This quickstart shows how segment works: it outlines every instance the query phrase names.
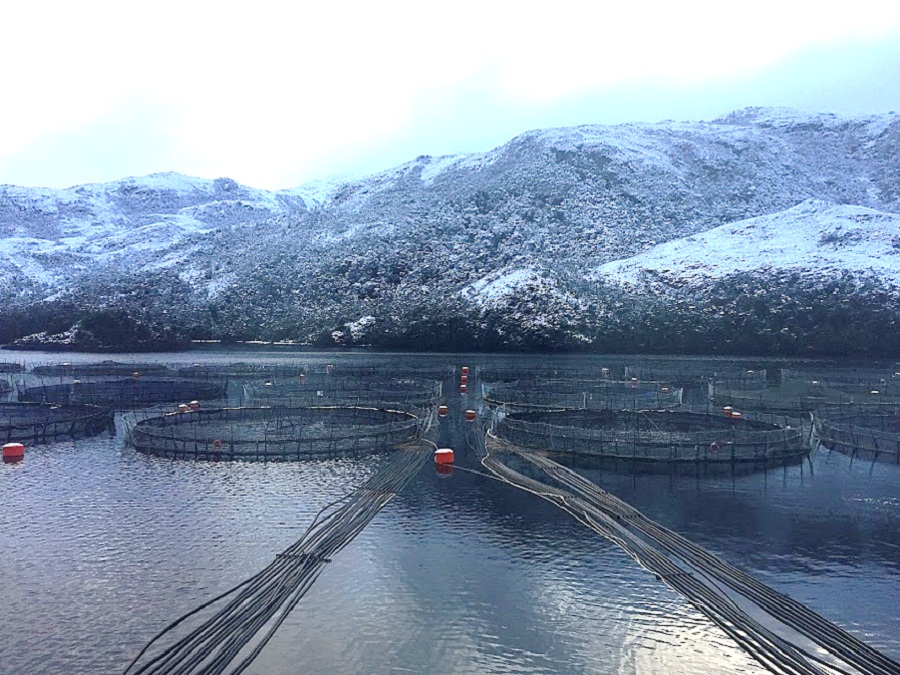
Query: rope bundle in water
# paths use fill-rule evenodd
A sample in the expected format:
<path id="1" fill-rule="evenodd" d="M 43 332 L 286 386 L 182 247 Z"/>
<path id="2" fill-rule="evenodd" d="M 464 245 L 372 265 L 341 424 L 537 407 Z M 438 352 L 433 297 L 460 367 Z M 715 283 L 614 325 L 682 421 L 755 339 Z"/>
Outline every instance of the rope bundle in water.
<path id="1" fill-rule="evenodd" d="M 423 441 L 395 453 L 377 473 L 351 494 L 325 507 L 316 517 L 302 538 L 279 554 L 271 564 L 259 573 L 173 622 L 150 641 L 124 671 L 125 675 L 176 675 L 225 673 L 230 666 L 232 674 L 241 673 L 252 663 L 296 605 L 305 595 L 333 555 L 349 544 L 377 514 L 416 474 L 431 454 L 432 446 Z M 199 626 L 154 656 L 144 659 L 150 647 L 191 616 L 229 597 L 230 601 Z M 237 664 L 231 666 L 245 648 L 250 650 Z M 261 637 L 256 637 L 268 624 L 269 628 Z"/>

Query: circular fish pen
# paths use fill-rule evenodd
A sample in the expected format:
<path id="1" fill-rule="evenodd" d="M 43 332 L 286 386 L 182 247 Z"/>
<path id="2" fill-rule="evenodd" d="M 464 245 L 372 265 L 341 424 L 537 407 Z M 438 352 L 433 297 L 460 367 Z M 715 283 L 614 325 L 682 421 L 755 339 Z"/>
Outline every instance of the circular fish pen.
<path id="1" fill-rule="evenodd" d="M 621 367 L 614 368 L 605 366 L 565 366 L 561 365 L 556 367 L 551 366 L 509 367 L 497 366 L 481 367 L 477 368 L 477 377 L 486 383 L 506 383 L 548 380 L 561 380 L 566 379 L 586 381 L 607 380 L 615 380 L 620 378 L 622 373 Z"/>
<path id="2" fill-rule="evenodd" d="M 74 439 L 94 436 L 109 428 L 110 416 L 106 409 L 91 405 L 66 405 L 35 403 L 0 403 L 0 439 L 5 443 L 15 441 L 29 441 L 35 443 L 45 443 L 63 439 Z"/>
<path id="3" fill-rule="evenodd" d="M 848 395 L 880 395 L 900 397 L 900 372 L 892 372 L 885 370 L 855 369 L 842 369 L 822 372 L 782 369 L 781 373 L 782 385 L 821 387 Z"/>
<path id="4" fill-rule="evenodd" d="M 524 411 L 496 415 L 491 428 L 491 435 L 516 446 L 582 456 L 651 462 L 694 463 L 766 463 L 800 457 L 808 453 L 809 447 L 802 426 L 794 426 L 787 420 L 734 418 L 697 412 L 657 410 L 653 411 L 619 410 L 567 410 L 563 411 Z"/>
<path id="5" fill-rule="evenodd" d="M 767 371 L 763 369 L 750 369 L 689 361 L 681 362 L 666 361 L 642 363 L 625 367 L 625 379 L 636 378 L 640 381 L 649 381 L 668 382 L 678 385 L 706 385 L 709 381 L 728 382 L 736 388 L 762 388 L 766 386 Z"/>
<path id="6" fill-rule="evenodd" d="M 192 400 L 211 400 L 222 399 L 227 395 L 225 382 L 198 381 L 176 378 L 135 378 L 66 383 L 28 387 L 24 386 L 19 392 L 20 400 L 28 402 L 62 403 L 71 404 L 90 404 L 121 410 L 148 406 L 165 403 L 174 403 Z"/>
<path id="7" fill-rule="evenodd" d="M 483 386 L 483 400 L 490 405 L 526 410 L 532 409 L 571 410 L 593 409 L 631 409 L 635 410 L 652 409 L 662 410 L 675 408 L 682 403 L 682 389 L 648 382 L 553 380 L 543 380 L 537 379 Z"/>
<path id="8" fill-rule="evenodd" d="M 263 405 L 307 406 L 326 405 L 355 405 L 404 406 L 412 408 L 425 408 L 435 405 L 442 394 L 442 383 L 437 381 L 409 378 L 386 380 L 375 380 L 371 378 L 317 377 L 304 380 L 272 381 L 261 384 L 244 385 L 244 400 Z"/>
<path id="9" fill-rule="evenodd" d="M 81 377 L 112 377 L 126 375 L 130 376 L 136 373 L 142 375 L 161 374 L 167 372 L 167 365 L 154 363 L 124 363 L 112 361 L 105 361 L 97 363 L 67 363 L 36 366 L 32 369 L 31 373 L 38 376 Z"/>
<path id="10" fill-rule="evenodd" d="M 350 406 L 322 406 L 318 407 L 251 407 L 199 410 L 187 413 L 172 413 L 139 421 L 129 429 L 128 438 L 138 452 L 171 458 L 216 461 L 244 460 L 259 461 L 299 461 L 313 459 L 362 456 L 390 450 L 398 445 L 418 438 L 424 421 L 409 412 L 388 409 Z"/>
<path id="11" fill-rule="evenodd" d="M 718 406 L 732 406 L 737 409 L 791 415 L 805 415 L 819 408 L 828 406 L 863 405 L 879 405 L 891 402 L 900 402 L 900 398 L 875 390 L 851 392 L 825 386 L 820 381 L 813 382 L 788 382 L 776 387 L 761 389 L 733 389 L 711 382 L 709 386 L 709 401 Z"/>
<path id="12" fill-rule="evenodd" d="M 178 368 L 175 372 L 177 376 L 192 379 L 202 380 L 206 379 L 219 380 L 246 381 L 282 378 L 298 378 L 307 374 L 307 366 L 303 364 L 290 365 L 268 364 L 258 364 L 240 362 L 228 364 L 209 364 L 197 363 L 190 366 Z"/>
<path id="13" fill-rule="evenodd" d="M 860 455 L 878 460 L 900 464 L 900 405 L 876 406 L 828 408 L 817 411 L 813 414 L 813 425 L 816 440 L 825 447 L 854 457 Z"/>

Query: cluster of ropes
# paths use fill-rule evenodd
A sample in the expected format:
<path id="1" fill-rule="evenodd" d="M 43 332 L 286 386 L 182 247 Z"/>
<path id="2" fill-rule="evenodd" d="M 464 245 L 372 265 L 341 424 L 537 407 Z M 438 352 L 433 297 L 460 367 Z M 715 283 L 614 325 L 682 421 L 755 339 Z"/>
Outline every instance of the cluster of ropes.
<path id="1" fill-rule="evenodd" d="M 220 674 L 230 668 L 233 675 L 243 672 L 259 654 L 293 609 L 309 590 L 333 555 L 348 545 L 379 512 L 417 474 L 434 449 L 426 440 L 398 450 L 375 475 L 349 495 L 325 507 L 316 517 L 301 539 L 276 556 L 275 560 L 262 571 L 175 621 L 152 639 L 124 671 L 126 675 L 187 675 L 191 673 Z M 230 597 L 226 605 L 196 628 L 158 654 L 138 665 L 152 645 L 195 614 Z M 230 666 L 245 648 L 251 649 L 235 666 Z M 268 625 L 268 629 L 258 638 L 256 637 Z"/>
<path id="2" fill-rule="evenodd" d="M 637 562 L 679 593 L 727 634 L 755 660 L 772 672 L 796 675 L 850 672 L 783 638 L 750 616 L 729 597 L 719 583 L 754 602 L 770 616 L 797 631 L 855 670 L 876 675 L 888 675 L 900 672 L 900 665 L 793 599 L 775 591 L 681 536 L 657 524 L 635 509 L 574 472 L 541 455 L 510 449 L 559 483 L 562 487 L 546 484 L 518 472 L 487 451 L 482 434 L 471 434 L 470 441 L 483 466 L 501 481 L 537 495 L 571 514 L 581 523 L 617 544 Z"/>

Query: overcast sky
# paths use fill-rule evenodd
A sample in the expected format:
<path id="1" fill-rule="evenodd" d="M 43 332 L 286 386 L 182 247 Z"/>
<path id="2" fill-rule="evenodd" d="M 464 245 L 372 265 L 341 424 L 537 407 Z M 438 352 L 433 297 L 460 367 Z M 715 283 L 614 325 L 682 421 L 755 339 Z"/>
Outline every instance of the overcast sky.
<path id="1" fill-rule="evenodd" d="M 774 105 L 848 114 L 900 111 L 900 2 L 861 0 L 845 3 L 757 0 L 753 3 L 624 1 L 615 5 L 557 0 L 530 7 L 524 3 L 474 2 L 212 3 L 159 0 L 152 2 L 6 2 L 0 10 L 0 55 L 3 95 L 0 99 L 0 183 L 60 187 L 170 170 L 210 178 L 226 176 L 255 187 L 285 188 L 338 173 L 353 175 L 378 171 L 427 153 L 434 155 L 487 150 L 528 129 L 579 124 L 712 118 L 743 106 Z"/>

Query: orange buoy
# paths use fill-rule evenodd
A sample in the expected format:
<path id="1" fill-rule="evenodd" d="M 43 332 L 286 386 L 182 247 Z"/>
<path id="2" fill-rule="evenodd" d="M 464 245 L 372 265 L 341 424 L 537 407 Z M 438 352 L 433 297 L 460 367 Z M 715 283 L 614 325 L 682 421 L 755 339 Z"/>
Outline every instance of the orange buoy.
<path id="1" fill-rule="evenodd" d="M 461 369 L 461 374 L 464 375 L 468 375 L 469 373 L 469 367 L 467 366 L 462 366 Z"/>
<path id="2" fill-rule="evenodd" d="M 467 385 L 465 384 L 461 384 L 460 387 L 460 392 L 461 394 L 465 394 L 467 391 Z"/>
<path id="3" fill-rule="evenodd" d="M 4 462 L 8 463 L 12 463 L 20 461 L 24 458 L 25 447 L 22 443 L 12 442 L 2 446 L 2 457 Z"/>
<path id="4" fill-rule="evenodd" d="M 470 422 L 475 420 L 477 415 L 476 411 L 472 409 L 467 409 L 465 412 L 465 419 Z"/>
<path id="5" fill-rule="evenodd" d="M 189 402 L 188 407 L 193 411 L 199 410 L 200 409 L 200 405 L 199 401 L 195 400 L 193 400 Z"/>
<path id="6" fill-rule="evenodd" d="M 454 451 L 450 448 L 440 448 L 434 451 L 434 460 L 437 465 L 452 465 L 454 462 Z"/>
<path id="7" fill-rule="evenodd" d="M 723 410 L 723 414 L 727 417 L 731 417 L 733 412 L 733 408 L 730 406 L 726 406 L 721 410 Z"/>
<path id="8" fill-rule="evenodd" d="M 463 384 L 467 384 L 468 375 L 461 375 L 460 378 L 460 383 Z"/>
<path id="9" fill-rule="evenodd" d="M 448 415 L 449 409 L 447 405 L 440 405 L 438 408 L 438 413 L 440 417 L 445 417 Z"/>

